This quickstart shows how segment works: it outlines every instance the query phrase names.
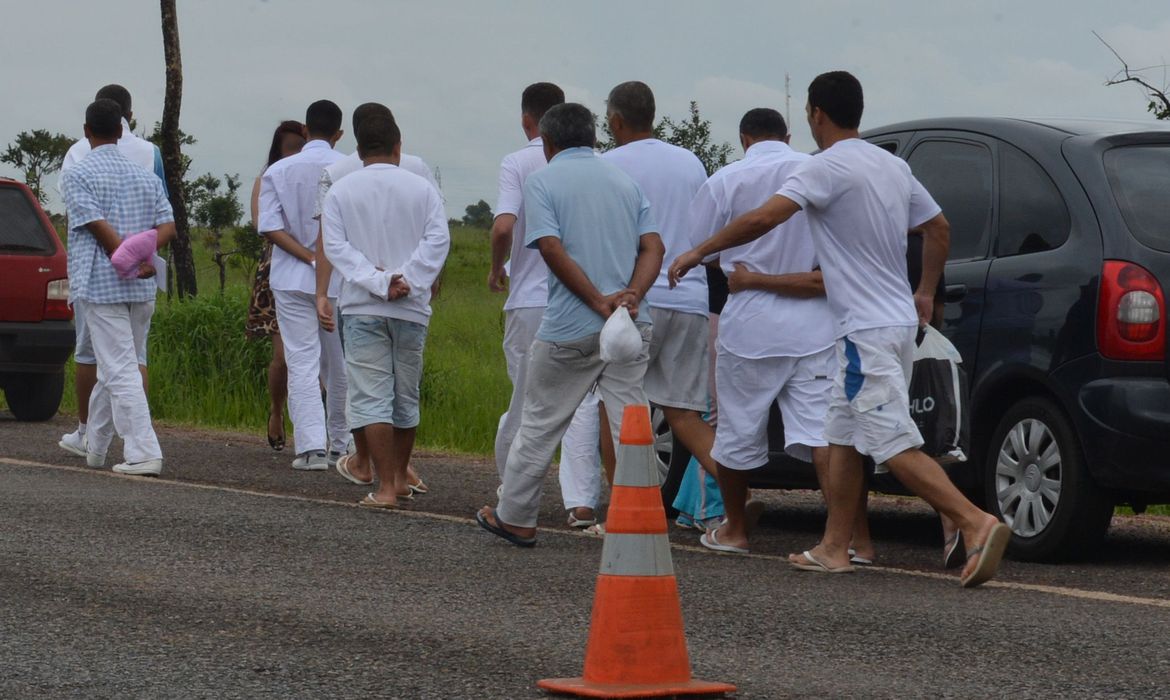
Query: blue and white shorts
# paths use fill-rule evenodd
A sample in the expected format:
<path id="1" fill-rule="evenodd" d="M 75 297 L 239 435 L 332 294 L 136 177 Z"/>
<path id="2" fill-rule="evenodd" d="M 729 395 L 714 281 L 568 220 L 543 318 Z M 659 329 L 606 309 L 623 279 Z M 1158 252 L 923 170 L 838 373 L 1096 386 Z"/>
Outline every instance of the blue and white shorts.
<path id="1" fill-rule="evenodd" d="M 879 464 L 907 450 L 920 447 L 924 442 L 909 411 L 909 382 L 912 372 L 917 327 L 874 328 L 851 333 L 836 342 L 836 351 L 838 363 L 825 424 L 825 438 L 831 444 L 854 446 L 860 453 L 870 456 Z"/>
<path id="2" fill-rule="evenodd" d="M 420 391 L 427 326 L 406 320 L 370 315 L 343 315 L 347 392 L 347 417 L 350 430 L 356 430 L 375 423 L 386 423 L 398 428 L 412 428 L 417 426 L 420 418 L 419 407 Z"/>

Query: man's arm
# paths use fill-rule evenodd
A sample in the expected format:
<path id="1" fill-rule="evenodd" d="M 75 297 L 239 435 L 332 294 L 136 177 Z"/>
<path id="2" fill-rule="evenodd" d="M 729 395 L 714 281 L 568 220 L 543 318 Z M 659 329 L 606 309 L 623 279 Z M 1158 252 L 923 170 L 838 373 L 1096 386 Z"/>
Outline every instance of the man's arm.
<path id="1" fill-rule="evenodd" d="M 450 248 L 450 235 L 441 197 L 437 191 L 433 190 L 427 194 L 430 198 L 430 209 L 421 239 L 409 259 L 399 272 L 411 295 L 420 294 L 432 290 L 442 271 Z"/>
<path id="2" fill-rule="evenodd" d="M 636 318 L 639 304 L 658 277 L 663 261 L 665 253 L 665 248 L 659 233 L 643 233 L 639 238 L 639 247 L 634 269 L 627 290 L 620 294 L 614 309 L 619 305 L 628 307 L 631 316 Z"/>
<path id="3" fill-rule="evenodd" d="M 332 276 L 333 268 L 325 254 L 322 227 L 319 221 L 319 227 L 315 253 L 315 297 L 317 314 L 319 325 L 329 333 L 336 329 L 336 321 L 333 308 L 328 296 L 328 290 Z"/>
<path id="4" fill-rule="evenodd" d="M 169 222 L 156 225 L 157 237 L 157 249 L 162 249 L 172 241 L 176 237 L 177 233 L 174 222 Z"/>
<path id="5" fill-rule="evenodd" d="M 679 256 L 671 265 L 668 272 L 668 277 L 671 287 L 676 286 L 681 278 L 691 269 L 701 263 L 703 259 L 727 249 L 756 240 L 800 211 L 801 207 L 795 201 L 780 195 L 773 195 L 761 206 L 738 217 L 695 248 Z"/>
<path id="6" fill-rule="evenodd" d="M 514 227 L 517 217 L 511 214 L 500 214 L 494 219 L 491 231 L 491 267 L 488 278 L 489 289 L 493 292 L 501 293 L 508 291 L 508 280 L 504 265 L 508 258 L 512 245 Z"/>
<path id="7" fill-rule="evenodd" d="M 121 243 L 122 239 L 116 230 L 104 219 L 98 219 L 85 224 L 85 228 L 91 233 L 108 256 L 112 256 Z"/>
<path id="8" fill-rule="evenodd" d="M 779 295 L 798 298 L 812 298 L 825 296 L 823 277 L 821 270 L 809 272 L 774 275 L 750 271 L 741 263 L 735 263 L 735 269 L 728 277 L 729 292 L 736 293 L 752 289 L 765 291 Z"/>
<path id="9" fill-rule="evenodd" d="M 260 212 L 258 230 L 260 234 L 266 236 L 275 245 L 302 262 L 306 264 L 312 265 L 314 260 L 314 252 L 301 244 L 287 232 L 283 228 L 283 211 L 271 173 L 267 171 L 261 176 L 261 185 L 259 199 L 259 208 Z"/>
<path id="10" fill-rule="evenodd" d="M 939 213 L 929 220 L 919 226 L 923 236 L 923 260 L 922 273 L 918 287 L 914 294 L 915 302 L 920 324 L 925 325 L 930 322 L 934 313 L 934 299 L 935 291 L 949 251 L 949 236 L 950 226 L 943 214 Z"/>
<path id="11" fill-rule="evenodd" d="M 607 306 L 607 298 L 600 293 L 577 263 L 567 254 L 559 238 L 550 235 L 539 238 L 537 244 L 539 252 L 552 273 L 575 295 L 590 308 L 606 319 L 617 305 Z"/>
<path id="12" fill-rule="evenodd" d="M 326 199 L 321 219 L 320 234 L 324 256 L 347 282 L 358 285 L 374 296 L 386 299 L 392 275 L 380 269 L 348 241 L 345 231 L 336 198 L 331 196 Z M 329 280 L 328 276 L 322 277 L 321 267 L 319 265 L 316 284 L 317 299 L 326 298 Z"/>

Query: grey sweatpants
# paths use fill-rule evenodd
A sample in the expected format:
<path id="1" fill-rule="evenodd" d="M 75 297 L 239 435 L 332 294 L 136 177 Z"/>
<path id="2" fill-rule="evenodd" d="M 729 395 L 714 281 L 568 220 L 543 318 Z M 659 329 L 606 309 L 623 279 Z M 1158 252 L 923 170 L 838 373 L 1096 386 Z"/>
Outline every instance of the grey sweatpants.
<path id="1" fill-rule="evenodd" d="M 556 448 L 584 397 L 595 384 L 606 407 L 612 435 L 616 443 L 620 434 L 620 425 L 625 405 L 647 403 L 643 382 L 647 366 L 651 327 L 639 324 L 643 339 L 642 350 L 633 362 L 622 364 L 602 362 L 599 352 L 599 334 L 565 342 L 534 341 L 529 354 L 528 374 L 520 427 L 508 454 L 497 512 L 499 520 L 518 527 L 536 527 L 543 483 Z"/>

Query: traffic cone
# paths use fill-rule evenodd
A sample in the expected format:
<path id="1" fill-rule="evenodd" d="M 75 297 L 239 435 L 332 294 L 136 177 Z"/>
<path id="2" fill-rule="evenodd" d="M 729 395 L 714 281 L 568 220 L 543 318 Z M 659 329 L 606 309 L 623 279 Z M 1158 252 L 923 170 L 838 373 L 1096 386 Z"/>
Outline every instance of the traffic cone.
<path id="1" fill-rule="evenodd" d="M 551 692 L 581 697 L 642 698 L 681 695 L 719 695 L 736 691 L 733 685 L 692 679 L 677 588 L 667 536 L 667 523 L 660 493 L 648 405 L 631 405 L 624 407 L 618 463 L 614 481 L 582 677 L 538 680 L 537 686 Z"/>

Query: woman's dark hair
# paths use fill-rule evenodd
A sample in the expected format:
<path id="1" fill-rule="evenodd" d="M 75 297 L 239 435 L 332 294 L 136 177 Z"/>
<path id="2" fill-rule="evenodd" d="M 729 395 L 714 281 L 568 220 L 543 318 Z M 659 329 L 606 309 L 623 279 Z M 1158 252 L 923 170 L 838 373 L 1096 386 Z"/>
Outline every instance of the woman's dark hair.
<path id="1" fill-rule="evenodd" d="M 304 127 L 300 122 L 293 120 L 288 120 L 281 122 L 275 130 L 269 152 L 266 166 L 270 166 L 274 163 L 282 158 L 281 147 L 282 139 L 285 134 L 294 134 L 298 136 L 303 136 L 304 131 Z"/>

